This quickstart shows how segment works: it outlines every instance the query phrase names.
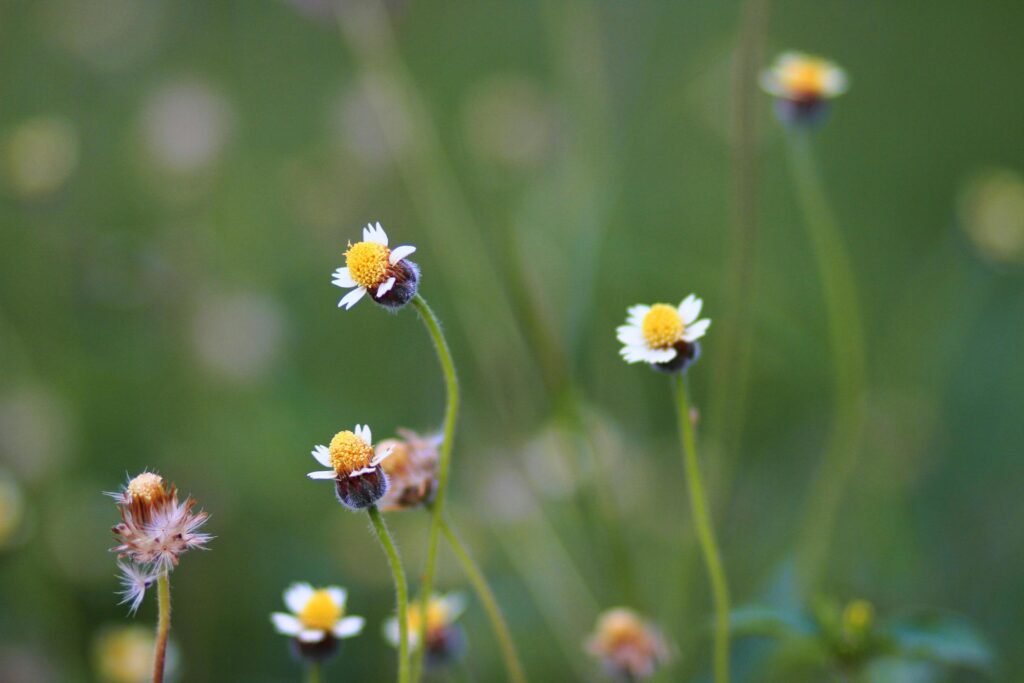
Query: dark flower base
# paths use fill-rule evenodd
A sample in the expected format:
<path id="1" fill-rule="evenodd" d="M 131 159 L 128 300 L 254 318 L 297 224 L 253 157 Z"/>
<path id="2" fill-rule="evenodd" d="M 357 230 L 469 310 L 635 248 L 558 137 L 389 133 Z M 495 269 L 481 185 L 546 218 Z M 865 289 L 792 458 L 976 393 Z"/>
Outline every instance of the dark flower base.
<path id="1" fill-rule="evenodd" d="M 337 499 L 345 506 L 352 510 L 362 510 L 376 503 L 385 493 L 388 487 L 388 479 L 379 464 L 370 472 L 356 476 L 340 476 L 335 479 Z"/>
<path id="2" fill-rule="evenodd" d="M 387 308 L 396 310 L 409 302 L 417 294 L 420 275 L 419 267 L 413 262 L 404 259 L 394 266 L 391 275 L 396 278 L 396 282 L 389 291 L 380 297 L 376 296 L 375 291 L 368 291 L 372 299 L 377 303 Z"/>
<path id="3" fill-rule="evenodd" d="M 465 650 L 466 639 L 463 629 L 457 625 L 451 625 L 428 635 L 427 646 L 424 656 L 425 667 L 431 670 L 437 670 L 460 659 Z"/>
<path id="4" fill-rule="evenodd" d="M 291 648 L 293 656 L 302 661 L 313 662 L 322 662 L 331 658 L 337 653 L 340 648 L 340 641 L 331 635 L 329 633 L 324 639 L 318 642 L 311 643 L 303 642 L 296 638 L 291 639 Z"/>
<path id="5" fill-rule="evenodd" d="M 656 370 L 669 374 L 681 373 L 698 360 L 700 355 L 700 347 L 699 342 L 695 342 L 690 343 L 686 342 L 679 342 L 674 347 L 677 351 L 677 356 L 670 361 L 663 363 L 654 363 L 650 365 Z"/>
<path id="6" fill-rule="evenodd" d="M 820 98 L 814 98 L 794 100 L 779 98 L 775 100 L 775 114 L 783 124 L 799 126 L 816 126 L 822 123 L 827 116 L 829 109 L 828 102 Z"/>

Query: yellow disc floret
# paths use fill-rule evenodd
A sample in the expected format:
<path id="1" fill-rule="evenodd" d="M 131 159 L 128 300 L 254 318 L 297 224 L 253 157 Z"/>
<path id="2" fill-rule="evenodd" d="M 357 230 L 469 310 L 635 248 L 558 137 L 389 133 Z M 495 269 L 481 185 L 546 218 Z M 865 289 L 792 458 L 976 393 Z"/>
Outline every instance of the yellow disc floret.
<path id="1" fill-rule="evenodd" d="M 329 448 L 331 464 L 337 473 L 344 475 L 369 466 L 374 456 L 374 451 L 371 445 L 367 444 L 364 440 L 351 431 L 346 430 L 338 433 L 331 440 Z"/>
<path id="2" fill-rule="evenodd" d="M 385 280 L 390 266 L 389 260 L 390 250 L 386 246 L 373 242 L 360 242 L 350 246 L 345 253 L 347 266 L 352 279 L 360 286 L 366 288 L 376 287 Z"/>
<path id="3" fill-rule="evenodd" d="M 842 618 L 843 624 L 848 630 L 857 633 L 863 633 L 869 629 L 874 619 L 874 609 L 870 602 L 863 600 L 854 600 L 845 607 Z"/>
<path id="4" fill-rule="evenodd" d="M 683 321 L 675 307 L 665 304 L 655 304 L 645 316 L 642 322 L 642 332 L 645 339 L 652 349 L 666 349 L 671 347 L 681 339 L 685 328 Z"/>
<path id="5" fill-rule="evenodd" d="M 826 88 L 826 78 L 831 66 L 822 60 L 806 58 L 784 65 L 781 70 L 780 79 L 783 87 L 792 94 L 801 96 L 816 97 L 823 95 Z"/>
<path id="6" fill-rule="evenodd" d="M 134 499 L 140 499 L 147 503 L 152 503 L 165 495 L 162 477 L 152 472 L 144 472 L 131 480 L 127 486 L 127 493 Z"/>
<path id="7" fill-rule="evenodd" d="M 426 623 L 426 631 L 429 633 L 434 632 L 448 625 L 451 620 L 451 616 L 447 604 L 444 600 L 434 597 L 429 600 Z M 418 632 L 421 623 L 420 608 L 420 603 L 414 603 L 409 605 L 407 619 L 410 632 Z"/>
<path id="8" fill-rule="evenodd" d="M 327 630 L 332 629 L 343 614 L 342 607 L 336 603 L 328 591 L 322 589 L 314 592 L 297 616 L 301 623 L 306 629 Z"/>

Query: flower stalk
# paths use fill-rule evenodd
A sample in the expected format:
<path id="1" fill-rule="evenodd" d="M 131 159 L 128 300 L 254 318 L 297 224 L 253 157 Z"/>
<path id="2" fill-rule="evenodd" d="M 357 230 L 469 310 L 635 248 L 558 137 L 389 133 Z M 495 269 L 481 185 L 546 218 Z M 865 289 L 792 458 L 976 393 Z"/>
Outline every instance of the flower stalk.
<path id="1" fill-rule="evenodd" d="M 729 683 L 729 618 L 730 606 L 727 582 L 712 524 L 702 481 L 696 450 L 694 428 L 691 417 L 684 374 L 680 373 L 674 377 L 675 391 L 678 415 L 679 433 L 683 451 L 685 468 L 696 532 L 709 576 L 714 607 L 714 639 L 713 658 L 715 683 Z"/>
<path id="2" fill-rule="evenodd" d="M 458 381 L 452 356 L 438 319 L 423 297 L 416 293 L 411 302 L 421 317 L 434 344 L 443 373 L 447 393 L 442 442 L 440 448 L 436 494 L 432 507 L 432 517 L 429 535 L 427 555 L 420 591 L 420 603 L 421 615 L 427 612 L 432 591 L 448 483 L 450 461 L 459 401 Z M 418 681 L 422 669 L 425 647 L 419 647 L 414 654 L 413 669 L 413 681 Z M 426 621 L 421 619 L 418 643 L 424 643 L 426 635 Z"/>
<path id="3" fill-rule="evenodd" d="M 169 573 L 166 569 L 160 573 L 158 580 L 158 618 L 154 658 L 153 683 L 163 683 L 165 667 L 167 646 L 169 636 L 171 617 L 171 606 Z"/>
<path id="4" fill-rule="evenodd" d="M 499 605 L 484 575 L 453 528 L 446 515 L 441 515 L 441 531 L 449 543 L 483 606 L 499 644 L 509 681 L 513 683 L 526 683 L 526 677 L 512 638 L 510 630 Z"/>
<path id="5" fill-rule="evenodd" d="M 798 568 L 805 591 L 815 591 L 846 483 L 855 465 L 860 448 L 865 419 L 864 397 L 866 386 L 866 368 L 863 323 L 854 275 L 844 241 L 825 193 L 815 161 L 808 130 L 790 130 L 788 149 L 792 175 L 823 290 L 834 368 L 835 414 L 829 438 L 808 505 L 802 544 L 798 557 Z"/>
<path id="6" fill-rule="evenodd" d="M 367 509 L 376 534 L 387 557 L 395 586 L 399 629 L 398 668 L 398 683 L 410 683 L 409 643 L 408 630 L 408 591 L 405 573 L 396 547 L 379 510 L 375 505 L 370 505 Z"/>

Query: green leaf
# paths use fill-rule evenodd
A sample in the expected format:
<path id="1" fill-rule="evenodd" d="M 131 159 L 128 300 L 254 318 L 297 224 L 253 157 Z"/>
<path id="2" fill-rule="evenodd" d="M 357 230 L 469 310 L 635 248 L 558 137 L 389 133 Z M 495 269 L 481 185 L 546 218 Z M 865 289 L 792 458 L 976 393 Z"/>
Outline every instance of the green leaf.
<path id="1" fill-rule="evenodd" d="M 737 635 L 761 635 L 781 638 L 804 637 L 814 636 L 815 628 L 814 623 L 800 612 L 760 605 L 750 605 L 738 608 L 731 613 L 730 623 L 733 633 Z"/>
<path id="2" fill-rule="evenodd" d="M 949 666 L 961 666 L 991 673 L 995 663 L 995 657 L 987 641 L 967 620 L 955 615 L 940 613 L 927 613 L 909 617 L 890 620 L 884 629 L 897 655 L 921 659 Z"/>

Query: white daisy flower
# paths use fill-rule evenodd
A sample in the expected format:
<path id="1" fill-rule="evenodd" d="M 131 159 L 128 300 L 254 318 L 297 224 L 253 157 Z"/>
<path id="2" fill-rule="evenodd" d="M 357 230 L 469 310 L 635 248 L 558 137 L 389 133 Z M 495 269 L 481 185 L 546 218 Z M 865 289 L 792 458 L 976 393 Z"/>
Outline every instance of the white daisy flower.
<path id="1" fill-rule="evenodd" d="M 417 291 L 419 272 L 416 264 L 406 258 L 416 251 L 416 247 L 407 244 L 389 250 L 387 234 L 378 222 L 363 228 L 363 241 L 349 245 L 345 253 L 346 265 L 334 271 L 332 285 L 352 290 L 340 299 L 338 306 L 348 310 L 367 294 L 379 304 L 392 308 L 400 307 L 409 301 Z"/>
<path id="2" fill-rule="evenodd" d="M 392 453 L 392 448 L 373 449 L 371 429 L 366 425 L 356 425 L 353 431 L 341 431 L 334 436 L 328 446 L 316 445 L 311 454 L 320 464 L 331 469 L 311 472 L 307 475 L 310 479 L 335 480 L 338 498 L 343 504 L 352 509 L 363 509 L 375 503 L 387 491 L 388 480 L 380 465 Z"/>
<path id="3" fill-rule="evenodd" d="M 308 583 L 302 582 L 293 584 L 284 592 L 284 602 L 290 613 L 276 612 L 271 614 L 271 619 L 277 632 L 292 637 L 305 644 L 319 643 L 328 639 L 342 639 L 359 635 L 365 624 L 365 619 L 360 616 L 345 616 L 347 593 L 345 589 L 335 586 L 316 589 Z"/>
<path id="4" fill-rule="evenodd" d="M 450 593 L 443 595 L 435 594 L 429 599 L 426 621 L 426 639 L 430 650 L 436 655 L 441 647 L 447 644 L 455 646 L 457 637 L 451 630 L 465 609 L 466 604 L 465 597 L 460 593 Z M 419 632 L 421 625 L 420 604 L 419 600 L 409 603 L 407 615 L 409 645 L 412 650 L 419 646 Z M 383 635 L 391 645 L 397 647 L 399 643 L 399 627 L 397 617 L 391 617 L 383 624 Z"/>
<path id="5" fill-rule="evenodd" d="M 675 361 L 691 358 L 694 351 L 693 344 L 705 334 L 711 322 L 708 318 L 698 320 L 702 306 L 702 300 L 690 293 L 677 307 L 668 304 L 636 305 L 629 308 L 627 323 L 617 328 L 617 338 L 623 345 L 620 353 L 628 363 L 644 362 L 655 365 L 671 364 Z"/>
<path id="6" fill-rule="evenodd" d="M 834 98 L 847 91 L 847 79 L 845 71 L 832 62 L 821 58 L 796 52 L 786 52 L 778 57 L 775 63 L 761 74 L 761 85 L 764 90 L 775 97 L 794 102 L 811 102 Z"/>

